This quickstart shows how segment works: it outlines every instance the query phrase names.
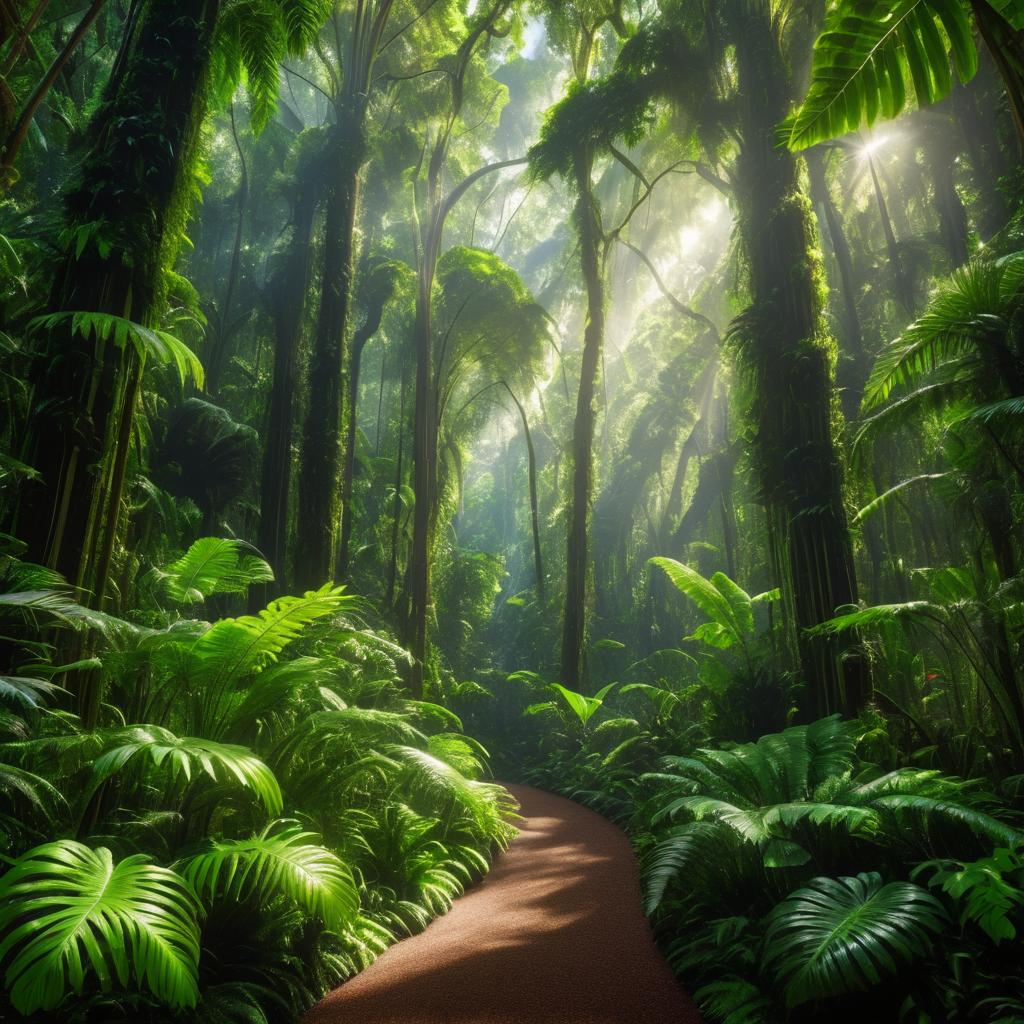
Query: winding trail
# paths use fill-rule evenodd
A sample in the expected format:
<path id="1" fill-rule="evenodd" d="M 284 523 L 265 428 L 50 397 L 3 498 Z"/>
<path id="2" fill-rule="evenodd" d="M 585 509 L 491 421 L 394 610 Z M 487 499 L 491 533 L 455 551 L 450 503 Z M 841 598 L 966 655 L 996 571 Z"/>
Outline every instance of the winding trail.
<path id="1" fill-rule="evenodd" d="M 488 876 L 424 931 L 391 947 L 368 969 L 328 995 L 304 1017 L 304 1024 L 699 1024 L 699 1014 L 688 996 L 679 988 L 658 951 L 641 911 L 636 868 L 631 846 L 622 832 L 597 814 L 567 800 L 530 787 L 509 786 L 521 806 L 521 833 L 507 852 L 497 857 Z"/>

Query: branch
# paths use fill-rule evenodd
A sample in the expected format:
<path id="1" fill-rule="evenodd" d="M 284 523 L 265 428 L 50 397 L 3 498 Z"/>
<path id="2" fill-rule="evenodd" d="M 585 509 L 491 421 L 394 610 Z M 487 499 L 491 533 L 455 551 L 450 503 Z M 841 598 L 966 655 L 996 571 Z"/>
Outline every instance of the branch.
<path id="1" fill-rule="evenodd" d="M 717 327 L 709 318 L 687 306 L 675 297 L 668 289 L 653 263 L 641 249 L 620 236 L 616 236 L 616 240 L 632 251 L 645 264 L 652 276 L 660 292 L 670 303 L 676 311 L 705 327 L 713 336 L 717 344 L 721 341 Z"/>
<path id="2" fill-rule="evenodd" d="M 698 175 L 713 186 L 722 194 L 728 198 L 733 196 L 734 190 L 732 184 L 715 173 L 708 165 L 698 161 L 689 161 Z"/>
<path id="3" fill-rule="evenodd" d="M 286 65 L 282 64 L 281 67 L 287 73 L 303 81 L 313 89 L 321 93 L 333 106 L 334 98 L 318 85 L 310 79 Z"/>
<path id="4" fill-rule="evenodd" d="M 613 157 L 636 177 L 637 177 L 644 186 L 649 189 L 651 184 L 634 162 L 613 145 L 609 144 L 608 149 Z"/>
<path id="5" fill-rule="evenodd" d="M 441 204 L 438 214 L 438 223 L 442 226 L 447 216 L 469 188 L 478 180 L 488 174 L 493 173 L 508 167 L 525 165 L 528 161 L 528 157 L 523 157 L 496 162 L 477 169 L 461 181 L 449 194 Z"/>
<path id="6" fill-rule="evenodd" d="M 680 160 L 663 170 L 648 183 L 643 194 L 637 199 L 623 220 L 606 238 L 606 243 L 617 238 L 636 212 L 649 198 L 655 185 L 663 178 L 669 174 L 675 172 L 680 165 L 686 163 L 693 163 L 693 161 Z"/>

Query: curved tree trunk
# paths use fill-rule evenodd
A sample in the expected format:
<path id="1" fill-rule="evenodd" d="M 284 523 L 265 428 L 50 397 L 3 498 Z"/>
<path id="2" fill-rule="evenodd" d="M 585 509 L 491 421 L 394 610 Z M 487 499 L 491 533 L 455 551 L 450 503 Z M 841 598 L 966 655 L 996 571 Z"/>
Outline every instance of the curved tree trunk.
<path id="1" fill-rule="evenodd" d="M 528 481 L 534 556 L 534 564 L 538 603 L 544 601 L 544 575 L 539 520 L 536 455 L 528 420 L 524 407 L 508 384 L 502 380 L 501 385 L 505 388 L 518 410 L 524 431 L 527 448 L 528 464 Z"/>

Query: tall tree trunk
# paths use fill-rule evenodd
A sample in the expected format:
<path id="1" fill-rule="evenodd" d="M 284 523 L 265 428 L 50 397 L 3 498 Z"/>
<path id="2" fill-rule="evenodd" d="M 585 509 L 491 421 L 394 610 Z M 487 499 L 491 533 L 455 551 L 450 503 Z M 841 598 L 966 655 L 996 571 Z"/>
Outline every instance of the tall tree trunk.
<path id="1" fill-rule="evenodd" d="M 870 152 L 866 155 L 880 220 L 886 242 L 889 263 L 893 276 L 895 296 L 906 314 L 912 314 L 915 304 L 912 286 L 904 267 L 874 158 Z"/>
<path id="2" fill-rule="evenodd" d="M 77 184 L 66 196 L 67 221 L 72 240 L 53 286 L 52 310 L 105 312 L 149 326 L 159 317 L 164 299 L 164 273 L 173 261 L 182 237 L 174 213 L 182 202 L 206 100 L 205 83 L 219 0 L 151 0 L 142 12 L 136 35 L 116 80 L 112 80 L 90 126 L 91 146 Z M 102 601 L 106 573 L 91 574 L 86 552 L 88 527 L 111 501 L 109 467 L 127 454 L 107 447 L 106 438 L 117 438 L 115 449 L 122 444 L 123 431 L 112 431 L 109 423 L 131 388 L 132 376 L 114 343 L 88 340 L 62 325 L 52 330 L 37 353 L 33 373 L 33 405 L 24 457 L 40 472 L 42 483 L 25 494 L 19 527 L 32 559 L 57 569 L 67 578 L 92 589 L 95 601 Z"/>
<path id="3" fill-rule="evenodd" d="M 966 263 L 969 257 L 969 229 L 967 213 L 956 186 L 954 175 L 955 161 L 959 151 L 952 120 L 948 114 L 948 104 L 925 112 L 922 117 L 924 153 L 931 179 L 931 199 L 939 224 L 941 238 L 952 268 L 957 268 Z"/>
<path id="4" fill-rule="evenodd" d="M 528 482 L 534 557 L 534 564 L 538 604 L 544 601 L 544 574 L 539 522 L 536 455 L 528 420 L 525 409 L 509 385 L 502 380 L 502 385 L 508 393 L 518 410 L 523 427 L 527 447 L 528 467 Z"/>
<path id="5" fill-rule="evenodd" d="M 573 431 L 573 469 L 567 545 L 566 593 L 561 654 L 561 683 L 577 691 L 583 678 L 588 595 L 589 551 L 588 537 L 593 487 L 593 447 L 595 430 L 597 389 L 602 359 L 605 329 L 605 296 L 604 242 L 599 209 L 592 185 L 593 153 L 582 147 L 575 155 L 574 169 L 577 198 L 574 214 L 580 243 L 580 256 L 587 297 L 587 308 L 580 382 Z"/>
<path id="6" fill-rule="evenodd" d="M 262 553 L 274 570 L 275 582 L 259 588 L 260 594 L 254 597 L 262 606 L 287 587 L 286 564 L 292 473 L 292 455 L 298 360 L 310 266 L 310 246 L 317 204 L 317 188 L 309 168 L 300 166 L 297 170 L 290 239 L 284 252 L 281 267 L 270 286 L 270 304 L 275 333 L 272 379 L 262 463 L 258 544 Z M 315 167 L 318 154 L 312 154 Z"/>
<path id="7" fill-rule="evenodd" d="M 971 0 L 971 6 L 979 32 L 993 59 L 1003 83 L 1017 135 L 1018 156 L 1024 155 L 1024 33 L 1015 30 L 988 0 Z"/>
<path id="8" fill-rule="evenodd" d="M 842 326 L 842 354 L 848 358 L 841 359 L 837 374 L 844 414 L 849 418 L 858 417 L 863 388 L 870 366 L 864 349 L 861 324 L 856 300 L 857 296 L 852 257 L 841 214 L 832 199 L 827 180 L 824 152 L 817 148 L 812 148 L 805 153 L 812 201 L 823 220 L 837 268 L 843 305 Z"/>
<path id="9" fill-rule="evenodd" d="M 430 291 L 434 277 L 432 272 L 427 276 L 421 275 L 417 298 L 414 346 L 416 357 L 415 394 L 413 421 L 413 488 L 415 495 L 413 518 L 413 540 L 408 569 L 409 615 L 406 631 L 408 646 L 414 661 L 410 682 L 414 697 L 422 696 L 427 643 L 427 617 L 430 598 L 431 552 L 431 512 L 436 490 L 437 437 L 434 410 L 432 313 Z"/>
<path id="10" fill-rule="evenodd" d="M 806 631 L 832 616 L 837 608 L 858 600 L 852 550 L 841 490 L 841 468 L 833 431 L 834 418 L 831 344 L 824 330 L 820 265 L 809 204 L 801 192 L 796 158 L 775 143 L 774 128 L 790 107 L 791 95 L 781 46 L 766 7 L 736 4 L 743 13 L 736 30 L 736 56 L 741 100 L 739 110 L 741 141 L 735 176 L 740 226 L 750 270 L 751 309 L 744 317 L 742 354 L 755 380 L 752 412 L 756 433 L 756 460 L 762 494 L 780 544 L 785 546 L 788 583 L 807 694 L 803 710 L 808 718 L 839 711 L 854 715 L 869 696 L 870 688 L 863 660 L 843 655 L 833 641 L 809 638 Z"/>
<path id="11" fill-rule="evenodd" d="M 404 477 L 404 443 L 406 431 L 406 404 L 407 374 L 406 369 L 401 360 L 399 364 L 400 382 L 400 394 L 397 430 L 397 452 L 391 535 L 391 547 L 388 574 L 387 591 L 385 601 L 387 607 L 394 607 L 397 578 L 398 552 L 402 505 L 401 488 Z"/>
<path id="12" fill-rule="evenodd" d="M 951 101 L 955 119 L 961 131 L 977 195 L 975 217 L 982 240 L 986 241 L 1004 227 L 1010 216 L 1009 204 L 999 187 L 1000 179 L 1010 174 L 1015 166 L 1000 141 L 998 118 L 989 115 L 987 108 L 995 104 L 994 94 L 998 88 L 995 71 L 986 54 L 982 53 L 979 73 L 966 85 L 955 84 L 951 96 Z"/>
<path id="13" fill-rule="evenodd" d="M 309 367 L 309 406 L 304 426 L 299 481 L 299 538 L 295 560 L 296 582 L 301 589 L 315 588 L 332 578 L 335 567 L 336 531 L 338 525 L 346 390 L 344 382 L 352 292 L 355 220 L 358 201 L 359 178 L 366 148 L 364 115 L 360 99 L 340 107 L 330 148 L 335 177 L 328 184 L 320 307 Z"/>
<path id="14" fill-rule="evenodd" d="M 230 108 L 230 120 L 232 135 L 240 165 L 240 175 L 237 196 L 237 210 L 235 230 L 227 279 L 223 301 L 208 348 L 209 353 L 205 366 L 207 391 L 216 396 L 219 392 L 223 370 L 228 359 L 228 349 L 231 343 L 230 315 L 240 272 L 242 246 L 249 191 L 248 169 L 237 130 L 233 102 Z"/>
<path id="15" fill-rule="evenodd" d="M 337 578 L 342 581 L 347 578 L 349 570 L 350 548 L 354 519 L 352 504 L 356 459 L 358 393 L 362 358 L 366 344 L 371 340 L 380 328 L 385 307 L 391 296 L 391 292 L 386 290 L 372 296 L 372 306 L 366 311 L 367 319 L 356 332 L 352 341 L 348 387 L 348 420 L 341 494 L 342 520 L 337 569 Z"/>

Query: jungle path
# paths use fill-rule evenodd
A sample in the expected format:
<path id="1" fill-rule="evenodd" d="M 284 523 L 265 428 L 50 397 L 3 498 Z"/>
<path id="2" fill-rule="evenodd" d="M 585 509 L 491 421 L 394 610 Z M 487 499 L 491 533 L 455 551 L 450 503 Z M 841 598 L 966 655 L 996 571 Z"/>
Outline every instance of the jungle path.
<path id="1" fill-rule="evenodd" d="M 521 806 L 520 834 L 507 852 L 498 856 L 486 878 L 457 900 L 452 910 L 418 935 L 395 944 L 368 969 L 329 994 L 304 1017 L 304 1024 L 699 1024 L 700 1017 L 690 998 L 679 988 L 655 944 L 640 905 L 637 871 L 632 849 L 624 834 L 599 815 L 570 801 L 528 786 L 509 786 Z"/>

